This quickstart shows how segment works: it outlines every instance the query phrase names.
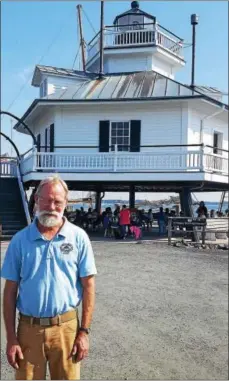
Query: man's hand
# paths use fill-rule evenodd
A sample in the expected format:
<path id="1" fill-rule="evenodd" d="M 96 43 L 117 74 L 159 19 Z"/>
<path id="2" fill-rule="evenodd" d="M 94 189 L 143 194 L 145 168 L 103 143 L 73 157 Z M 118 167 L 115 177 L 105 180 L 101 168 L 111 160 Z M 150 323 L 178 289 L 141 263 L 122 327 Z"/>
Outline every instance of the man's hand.
<path id="1" fill-rule="evenodd" d="M 80 362 L 82 360 L 88 355 L 89 349 L 89 339 L 87 334 L 81 331 L 79 331 L 79 332 L 74 342 L 74 343 L 70 356 L 76 356 L 76 362 Z"/>
<path id="2" fill-rule="evenodd" d="M 7 343 L 6 352 L 8 363 L 15 369 L 19 369 L 19 365 L 18 360 L 23 360 L 24 359 L 22 351 L 20 346 L 17 340 L 13 340 L 13 341 Z"/>

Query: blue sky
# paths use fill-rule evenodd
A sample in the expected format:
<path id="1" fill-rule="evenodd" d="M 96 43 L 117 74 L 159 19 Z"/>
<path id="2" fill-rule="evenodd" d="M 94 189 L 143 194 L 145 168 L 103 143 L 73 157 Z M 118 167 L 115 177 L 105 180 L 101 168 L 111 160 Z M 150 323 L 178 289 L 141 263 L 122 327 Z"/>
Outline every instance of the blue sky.
<path id="1" fill-rule="evenodd" d="M 31 86 L 32 73 L 36 64 L 40 64 L 71 68 L 78 48 L 77 23 L 76 5 L 81 3 L 95 30 L 99 31 L 100 13 L 100 1 L 83 1 L 79 2 L 71 1 L 3 1 L 1 5 L 1 49 L 2 57 L 1 78 L 2 110 L 7 110 L 14 99 L 17 98 L 9 110 L 21 117 L 28 107 L 38 95 L 38 89 Z M 190 15 L 196 12 L 199 16 L 199 24 L 197 28 L 196 69 L 196 83 L 217 87 L 222 90 L 228 92 L 228 3 L 224 1 L 173 1 L 140 1 L 140 8 L 155 16 L 160 24 L 181 37 L 187 42 L 191 42 L 192 34 L 190 22 Z M 130 1 L 105 1 L 105 25 L 111 25 L 116 15 L 130 9 Z M 191 76 L 191 48 L 187 48 L 184 53 L 188 65 L 176 76 L 177 80 L 189 84 Z M 31 138 L 13 131 L 13 139 L 19 147 L 20 152 L 25 152 L 31 145 Z M 94 36 L 94 32 L 83 13 L 83 24 L 85 39 L 89 41 Z M 9 136 L 11 135 L 11 120 L 6 115 L 1 121 L 1 130 Z M 8 142 L 2 141 L 2 152 L 12 152 Z M 18 97 L 16 97 L 26 82 L 28 83 Z"/>

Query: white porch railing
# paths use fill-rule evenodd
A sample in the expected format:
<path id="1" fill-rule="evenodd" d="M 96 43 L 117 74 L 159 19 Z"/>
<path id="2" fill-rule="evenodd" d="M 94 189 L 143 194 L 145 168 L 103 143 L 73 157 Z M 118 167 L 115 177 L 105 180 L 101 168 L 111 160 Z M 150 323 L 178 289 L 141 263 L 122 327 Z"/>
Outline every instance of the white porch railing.
<path id="1" fill-rule="evenodd" d="M 3 177 L 16 177 L 17 175 L 17 165 L 16 160 L 2 159 L 1 158 L 0 165 L 0 176 Z"/>
<path id="2" fill-rule="evenodd" d="M 212 172 L 217 172 L 221 174 L 225 174 L 228 175 L 228 158 L 224 157 L 220 155 L 212 154 L 204 154 L 203 161 L 203 165 L 205 169 L 205 171 Z"/>
<path id="3" fill-rule="evenodd" d="M 158 25 L 153 25 L 147 29 L 142 29 L 136 30 L 136 29 L 124 31 L 117 31 L 112 28 L 107 27 L 104 31 L 104 48 L 121 47 L 137 46 L 136 45 L 142 46 L 150 44 L 154 44 L 160 46 L 178 56 L 183 59 L 182 52 L 183 46 L 180 40 L 165 33 L 163 29 Z M 99 52 L 100 48 L 100 34 L 98 33 L 93 40 L 89 43 L 88 50 L 88 62 Z"/>
<path id="4" fill-rule="evenodd" d="M 35 151 L 29 156 L 22 160 L 21 165 L 21 169 L 23 176 L 27 173 L 36 171 L 57 172 L 71 172 L 75 173 L 86 172 L 136 172 L 198 172 L 205 171 L 228 175 L 228 160 L 224 157 L 210 154 L 206 154 L 201 150 L 191 150 L 193 151 L 167 152 L 130 152 L 116 152 L 118 151 L 103 153 L 64 153 L 60 152 L 56 153 L 38 153 Z"/>

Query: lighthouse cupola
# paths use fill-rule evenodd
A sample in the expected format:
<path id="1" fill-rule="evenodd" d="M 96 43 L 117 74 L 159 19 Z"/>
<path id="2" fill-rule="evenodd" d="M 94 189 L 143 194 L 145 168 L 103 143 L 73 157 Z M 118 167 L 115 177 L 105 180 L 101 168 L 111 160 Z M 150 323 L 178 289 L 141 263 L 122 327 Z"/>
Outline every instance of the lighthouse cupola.
<path id="1" fill-rule="evenodd" d="M 141 10 L 140 10 L 138 1 L 132 1 L 131 5 L 131 9 L 124 13 L 117 16 L 116 17 L 113 23 L 117 30 L 121 31 L 134 30 L 144 29 L 144 27 L 155 24 L 156 20 L 156 18 L 155 17 L 148 14 Z"/>
<path id="2" fill-rule="evenodd" d="M 123 13 L 116 16 L 112 25 L 104 27 L 103 36 L 104 73 L 130 72 L 135 71 L 148 71 L 153 70 L 170 78 L 174 78 L 176 71 L 183 67 L 185 63 L 183 56 L 183 40 L 159 24 L 155 16 L 140 9 L 139 1 L 132 1 L 130 9 Z M 100 40 L 100 33 L 98 33 L 88 45 L 87 70 L 93 72 L 99 72 Z"/>

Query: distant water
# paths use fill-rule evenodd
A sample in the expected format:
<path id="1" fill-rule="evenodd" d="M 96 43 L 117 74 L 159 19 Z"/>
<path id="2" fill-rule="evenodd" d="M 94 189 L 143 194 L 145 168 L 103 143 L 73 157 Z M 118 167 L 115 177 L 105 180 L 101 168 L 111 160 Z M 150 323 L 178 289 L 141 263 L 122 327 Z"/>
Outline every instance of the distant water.
<path id="1" fill-rule="evenodd" d="M 126 204 L 128 207 L 128 201 L 126 200 L 104 200 L 102 203 L 102 210 L 103 210 L 108 207 L 111 207 L 112 211 L 114 209 L 114 205 L 117 204 L 121 205 L 121 206 Z M 219 202 L 207 202 L 206 200 L 205 204 L 208 210 L 213 210 L 217 211 L 218 210 Z M 82 206 L 86 211 L 89 207 L 89 205 L 85 203 L 86 204 L 78 204 L 72 205 L 74 210 L 76 209 L 80 209 Z M 159 210 L 159 207 L 155 207 L 147 205 L 141 205 L 138 209 L 143 209 L 147 211 L 148 209 L 152 208 L 154 211 Z M 224 211 L 229 208 L 228 203 L 227 201 L 223 203 L 222 211 Z M 161 205 L 165 208 L 167 207 L 171 209 L 172 208 L 174 204 L 170 204 L 172 205 Z M 198 204 L 193 206 L 194 210 L 198 209 Z M 94 207 L 94 206 L 95 205 L 91 206 Z M 139 201 L 141 200 L 136 200 Z"/>

